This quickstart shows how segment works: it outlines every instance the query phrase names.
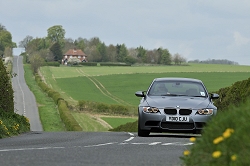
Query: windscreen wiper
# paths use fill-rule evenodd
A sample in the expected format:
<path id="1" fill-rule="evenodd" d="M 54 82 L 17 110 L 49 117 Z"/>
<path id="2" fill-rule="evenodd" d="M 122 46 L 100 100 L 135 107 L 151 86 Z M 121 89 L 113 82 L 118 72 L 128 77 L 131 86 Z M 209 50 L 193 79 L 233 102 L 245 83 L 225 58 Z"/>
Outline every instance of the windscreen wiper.
<path id="1" fill-rule="evenodd" d="M 183 94 L 174 94 L 169 93 L 161 95 L 162 96 L 187 96 Z"/>

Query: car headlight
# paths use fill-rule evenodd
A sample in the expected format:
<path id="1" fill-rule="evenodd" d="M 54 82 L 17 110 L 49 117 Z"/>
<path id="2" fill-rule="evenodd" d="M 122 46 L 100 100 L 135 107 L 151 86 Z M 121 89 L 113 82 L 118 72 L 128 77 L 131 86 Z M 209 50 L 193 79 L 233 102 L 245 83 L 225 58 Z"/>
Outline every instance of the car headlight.
<path id="1" fill-rule="evenodd" d="M 147 113 L 155 113 L 159 112 L 159 109 L 155 107 L 143 107 L 143 111 Z"/>
<path id="2" fill-rule="evenodd" d="M 196 112 L 200 115 L 212 115 L 213 113 L 213 109 L 200 109 Z"/>

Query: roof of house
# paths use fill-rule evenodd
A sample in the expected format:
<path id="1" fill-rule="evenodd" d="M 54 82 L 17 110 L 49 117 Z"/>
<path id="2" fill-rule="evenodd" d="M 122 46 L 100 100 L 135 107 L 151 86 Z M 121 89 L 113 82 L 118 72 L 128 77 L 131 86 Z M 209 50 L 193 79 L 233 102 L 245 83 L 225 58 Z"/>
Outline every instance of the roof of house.
<path id="1" fill-rule="evenodd" d="M 70 49 L 63 55 L 76 55 L 79 56 L 77 55 L 86 56 L 84 52 L 80 49 Z"/>

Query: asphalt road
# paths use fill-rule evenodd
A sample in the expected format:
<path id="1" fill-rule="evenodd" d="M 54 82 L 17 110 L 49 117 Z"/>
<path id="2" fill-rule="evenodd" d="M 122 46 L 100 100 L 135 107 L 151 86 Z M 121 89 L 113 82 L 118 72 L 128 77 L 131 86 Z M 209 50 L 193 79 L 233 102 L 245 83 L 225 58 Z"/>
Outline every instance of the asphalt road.
<path id="1" fill-rule="evenodd" d="M 15 108 L 19 114 L 23 114 L 29 118 L 31 123 L 31 132 L 10 138 L 0 139 L 0 165 L 7 166 L 13 166 L 17 165 L 22 166 L 73 166 L 86 165 L 97 166 L 110 165 L 114 166 L 123 165 L 151 165 L 180 166 L 181 164 L 180 156 L 183 156 L 183 151 L 189 148 L 192 144 L 188 139 L 193 135 L 170 134 L 152 134 L 148 137 L 138 137 L 136 133 L 118 132 L 43 132 L 36 105 L 35 98 L 25 83 L 23 75 L 22 62 L 22 57 L 14 57 L 13 66 L 13 72 L 15 72 L 19 75 L 13 79 L 13 88 L 15 92 Z"/>
<path id="2" fill-rule="evenodd" d="M 177 135 L 168 135 L 166 134 L 152 135 L 146 138 L 142 137 L 137 137 L 135 133 L 117 132 L 32 132 L 18 136 L 0 140 L 0 157 L 1 165 L 8 166 L 13 166 L 17 165 L 24 166 L 58 166 L 75 166 L 86 165 L 97 166 L 110 165 L 114 166 L 123 165 L 146 165 L 150 166 L 157 165 L 174 166 L 181 165 L 181 161 L 179 158 L 183 153 L 184 150 L 188 148 L 191 144 L 188 137 Z"/>
<path id="3" fill-rule="evenodd" d="M 28 87 L 24 78 L 23 60 L 23 56 L 14 56 L 13 59 L 13 70 L 12 72 L 17 74 L 16 76 L 12 78 L 12 85 L 14 92 L 14 105 L 16 113 L 23 115 L 30 119 L 30 123 L 31 131 L 43 131 L 39 116 L 37 104 L 35 98 L 33 94 Z"/>

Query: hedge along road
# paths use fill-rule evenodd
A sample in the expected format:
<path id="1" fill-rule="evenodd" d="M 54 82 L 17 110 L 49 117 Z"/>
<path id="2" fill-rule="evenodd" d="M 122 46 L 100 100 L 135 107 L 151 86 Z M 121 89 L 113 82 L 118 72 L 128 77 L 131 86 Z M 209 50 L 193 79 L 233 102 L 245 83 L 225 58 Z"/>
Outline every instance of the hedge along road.
<path id="1" fill-rule="evenodd" d="M 13 59 L 13 67 L 12 72 L 17 74 L 16 76 L 12 78 L 12 85 L 14 92 L 14 105 L 16 113 L 26 116 L 30 121 L 30 127 L 31 131 L 43 131 L 42 125 L 40 119 L 38 111 L 37 103 L 36 102 L 35 97 L 28 87 L 24 78 L 23 60 L 23 56 L 14 56 Z"/>

